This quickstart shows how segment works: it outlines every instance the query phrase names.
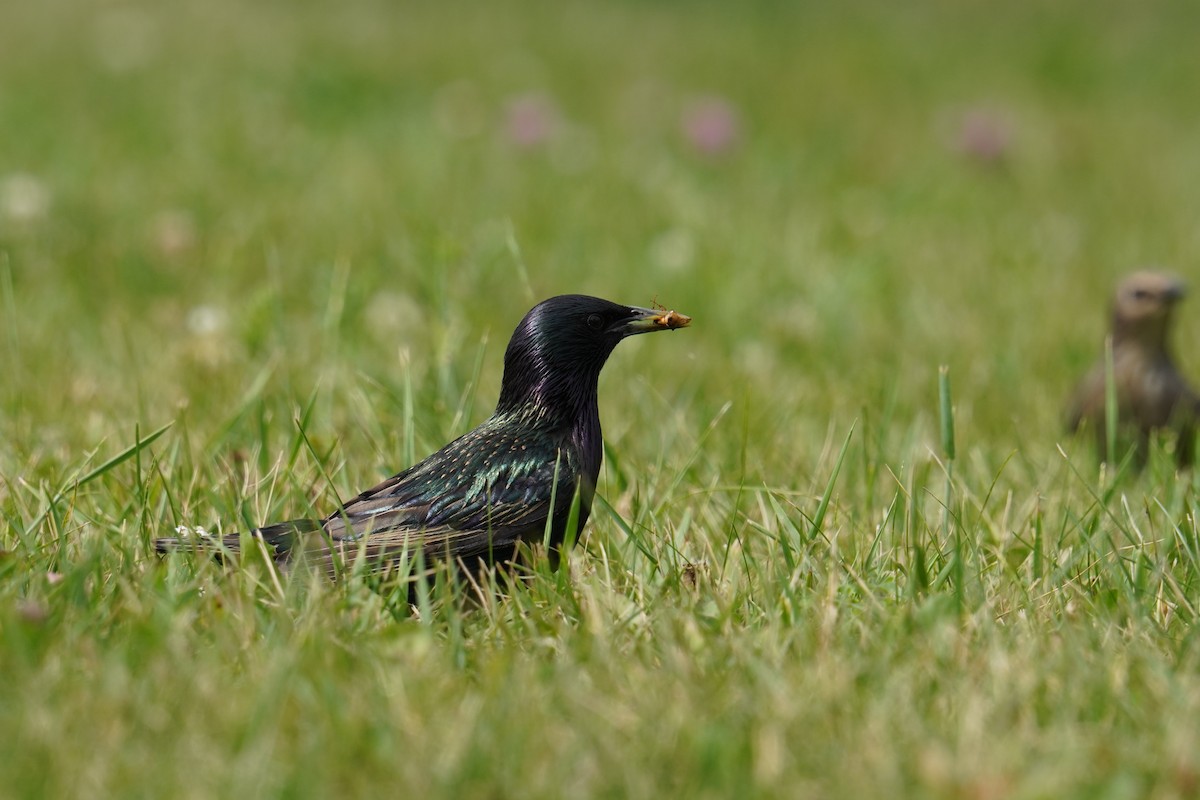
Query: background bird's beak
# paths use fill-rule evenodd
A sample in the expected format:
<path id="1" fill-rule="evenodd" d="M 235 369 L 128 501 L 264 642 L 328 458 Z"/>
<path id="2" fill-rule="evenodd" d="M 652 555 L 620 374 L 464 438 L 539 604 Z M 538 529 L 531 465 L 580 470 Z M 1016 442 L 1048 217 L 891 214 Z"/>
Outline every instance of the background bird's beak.
<path id="1" fill-rule="evenodd" d="M 632 335 L 656 331 L 686 327 L 691 323 L 691 318 L 672 310 L 633 307 L 630 309 L 631 317 L 621 323 L 621 332 L 625 335 Z"/>

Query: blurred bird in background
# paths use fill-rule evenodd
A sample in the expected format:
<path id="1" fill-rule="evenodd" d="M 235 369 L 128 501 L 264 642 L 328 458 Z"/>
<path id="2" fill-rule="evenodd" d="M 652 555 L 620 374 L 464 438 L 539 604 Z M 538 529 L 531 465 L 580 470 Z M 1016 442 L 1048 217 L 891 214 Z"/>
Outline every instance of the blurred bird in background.
<path id="1" fill-rule="evenodd" d="M 615 346 L 630 335 L 687 327 L 691 319 L 674 311 L 627 306 L 583 295 L 561 295 L 537 304 L 520 322 L 507 345 L 499 404 L 489 419 L 429 457 L 345 503 L 323 519 L 299 519 L 252 530 L 248 537 L 283 567 L 303 558 L 333 578 L 360 557 L 371 572 L 384 571 L 400 562 L 429 564 L 448 560 L 474 566 L 510 562 L 520 541 L 541 542 L 546 538 L 553 549 L 576 540 L 588 517 L 603 454 L 597 394 L 598 375 Z M 168 538 L 155 541 L 158 552 L 213 545 L 184 538 Z M 238 552 L 243 538 L 235 534 L 221 539 L 222 550 Z"/>
<path id="2" fill-rule="evenodd" d="M 1130 275 L 1118 285 L 1112 304 L 1111 331 L 1112 375 L 1117 411 L 1118 443 L 1135 446 L 1137 463 L 1144 464 L 1148 455 L 1151 433 L 1168 429 L 1176 434 L 1176 459 L 1181 468 L 1193 462 L 1197 414 L 1200 409 L 1200 399 L 1177 369 L 1171 356 L 1168 341 L 1174 308 L 1186 293 L 1183 283 L 1175 277 L 1158 272 L 1142 271 Z M 1103 357 L 1080 382 L 1068 407 L 1067 424 L 1072 431 L 1088 425 L 1096 437 L 1101 457 L 1106 461 L 1122 458 L 1123 452 L 1109 453 L 1106 427 L 1107 357 Z"/>

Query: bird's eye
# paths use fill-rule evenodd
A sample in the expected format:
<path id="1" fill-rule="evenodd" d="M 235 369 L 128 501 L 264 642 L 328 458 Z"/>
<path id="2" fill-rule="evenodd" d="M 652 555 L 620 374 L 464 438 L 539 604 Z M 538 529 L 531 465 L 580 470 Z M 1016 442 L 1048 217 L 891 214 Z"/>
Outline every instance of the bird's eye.
<path id="1" fill-rule="evenodd" d="M 597 331 L 601 329 L 603 325 L 603 320 L 598 314 L 590 314 L 587 320 L 588 327 Z"/>
<path id="2" fill-rule="evenodd" d="M 1151 299 L 1151 292 L 1145 289 L 1137 289 L 1133 291 L 1133 296 L 1136 300 L 1143 301 Z"/>

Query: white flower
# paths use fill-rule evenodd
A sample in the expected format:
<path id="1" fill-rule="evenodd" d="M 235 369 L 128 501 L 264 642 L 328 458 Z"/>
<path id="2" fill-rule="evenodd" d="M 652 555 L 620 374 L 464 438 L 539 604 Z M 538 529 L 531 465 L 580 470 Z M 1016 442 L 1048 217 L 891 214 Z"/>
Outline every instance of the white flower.
<path id="1" fill-rule="evenodd" d="M 0 179 L 0 217 L 19 223 L 33 222 L 44 217 L 49 209 L 50 201 L 50 192 L 44 182 L 35 176 L 25 173 L 13 173 Z"/>

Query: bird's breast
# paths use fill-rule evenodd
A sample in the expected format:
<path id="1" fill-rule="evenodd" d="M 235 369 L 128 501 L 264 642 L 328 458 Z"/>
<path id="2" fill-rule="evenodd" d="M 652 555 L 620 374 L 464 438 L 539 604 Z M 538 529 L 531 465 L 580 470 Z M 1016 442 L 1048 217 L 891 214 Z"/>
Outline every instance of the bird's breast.
<path id="1" fill-rule="evenodd" d="M 580 464 L 580 471 L 594 484 L 598 477 L 603 455 L 603 444 L 601 427 L 597 416 L 594 420 L 588 420 L 585 424 L 577 426 L 571 436 L 573 446 L 579 456 Z"/>

